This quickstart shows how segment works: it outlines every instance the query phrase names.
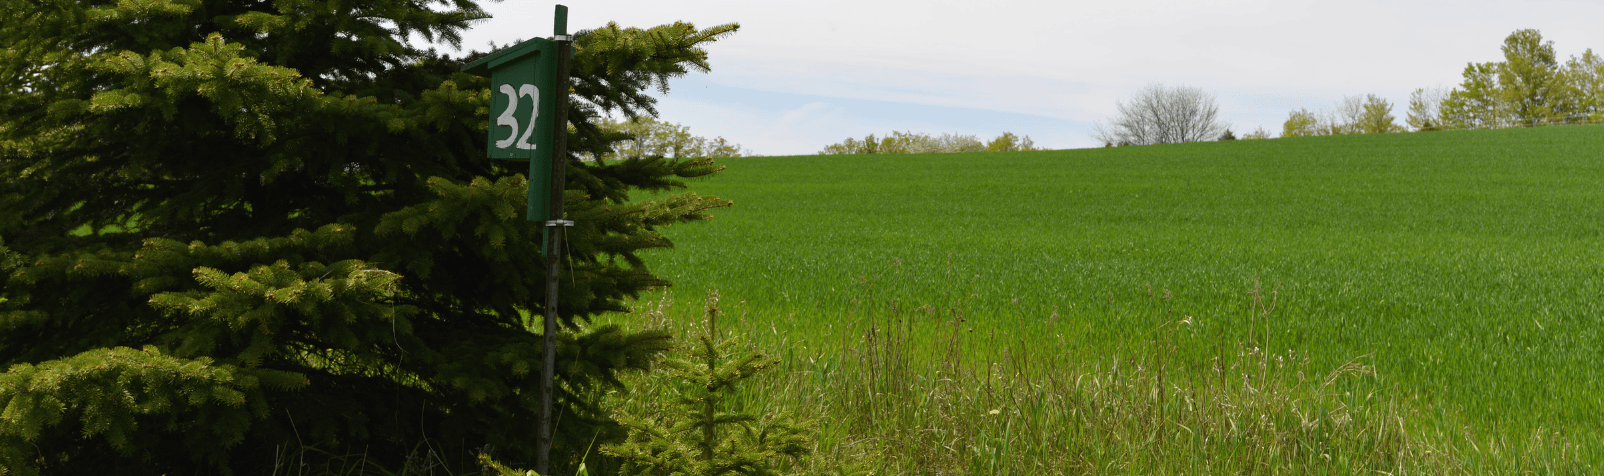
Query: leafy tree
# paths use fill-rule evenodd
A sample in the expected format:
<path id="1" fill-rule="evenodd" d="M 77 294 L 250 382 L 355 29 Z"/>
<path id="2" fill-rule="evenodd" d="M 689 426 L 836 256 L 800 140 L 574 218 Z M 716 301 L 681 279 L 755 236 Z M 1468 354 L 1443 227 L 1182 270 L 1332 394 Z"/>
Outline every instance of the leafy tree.
<path id="1" fill-rule="evenodd" d="M 991 151 L 1020 151 L 1043 150 L 1036 147 L 1029 136 L 1020 137 L 1010 132 L 1006 132 L 989 142 L 983 142 L 973 135 L 953 134 L 944 133 L 939 136 L 923 133 L 894 131 L 890 134 L 878 139 L 872 134 L 861 140 L 849 138 L 840 143 L 828 145 L 818 155 L 953 153 Z"/>
<path id="2" fill-rule="evenodd" d="M 1391 114 L 1392 106 L 1390 102 L 1373 94 L 1366 96 L 1362 109 L 1362 113 L 1354 125 L 1355 132 L 1365 134 L 1399 132 L 1403 131 L 1402 127 L 1394 123 L 1395 117 Z"/>
<path id="3" fill-rule="evenodd" d="M 1562 79 L 1552 41 L 1544 42 L 1538 29 L 1517 30 L 1508 37 L 1502 47 L 1505 59 L 1498 70 L 1497 79 L 1504 99 L 1509 105 L 1513 120 L 1522 125 L 1546 124 L 1562 118 L 1567 114 L 1564 106 L 1565 98 Z"/>
<path id="4" fill-rule="evenodd" d="M 1288 119 L 1284 122 L 1281 137 L 1304 137 L 1322 135 L 1319 128 L 1320 120 L 1316 114 L 1309 111 L 1306 108 L 1293 111 L 1289 114 Z"/>
<path id="5" fill-rule="evenodd" d="M 954 153 L 977 152 L 983 150 L 984 146 L 977 136 L 954 133 L 943 133 L 939 136 L 921 133 L 908 135 L 908 147 L 909 153 Z"/>
<path id="6" fill-rule="evenodd" d="M 1257 128 L 1252 132 L 1245 134 L 1240 137 L 1241 140 L 1263 140 L 1272 138 L 1269 132 L 1261 126 Z"/>
<path id="7" fill-rule="evenodd" d="M 1509 127 L 1511 123 L 1511 116 L 1509 105 L 1497 89 L 1496 72 L 1499 66 L 1495 63 L 1468 64 L 1462 75 L 1463 79 L 1461 85 L 1450 92 L 1448 98 L 1442 102 L 1441 107 L 1444 125 L 1454 129 L 1471 128 L 1496 128 Z"/>
<path id="8" fill-rule="evenodd" d="M 1222 141 L 1233 141 L 1238 139 L 1233 132 L 1228 128 L 1223 135 L 1217 140 Z"/>
<path id="9" fill-rule="evenodd" d="M 1347 96 L 1337 103 L 1335 110 L 1324 110 L 1311 112 L 1307 109 L 1292 111 L 1283 125 L 1282 137 L 1300 137 L 1402 131 L 1400 127 L 1394 124 L 1395 119 L 1391 114 L 1391 103 L 1372 94 L 1364 96 Z"/>
<path id="10" fill-rule="evenodd" d="M 987 144 L 985 150 L 989 152 L 1035 151 L 1040 149 L 1036 148 L 1029 136 L 1020 137 L 1010 132 L 1005 132 Z"/>
<path id="11" fill-rule="evenodd" d="M 267 471 L 279 449 L 295 446 L 307 457 L 363 452 L 367 468 L 400 468 L 414 447 L 493 448 L 505 462 L 532 461 L 541 340 L 527 315 L 542 315 L 545 261 L 539 250 L 541 228 L 523 220 L 526 165 L 484 158 L 487 81 L 458 71 L 468 62 L 408 43 L 412 35 L 454 44 L 470 23 L 486 16 L 473 1 L 152 0 L 135 2 L 42 0 L 0 9 L 0 257 L 0 468 L 14 474 L 187 474 Z M 665 191 L 720 169 L 711 159 L 628 158 L 585 162 L 570 154 L 566 206 L 573 226 L 564 255 L 554 467 L 561 468 L 591 442 L 621 439 L 625 430 L 592 403 L 595 392 L 619 386 L 618 373 L 646 367 L 668 344 L 668 335 L 583 324 L 598 313 L 623 310 L 625 299 L 663 283 L 638 254 L 671 245 L 654 228 L 707 217 L 728 201 L 684 193 L 646 202 L 629 200 L 632 190 Z M 614 25 L 577 33 L 569 145 L 602 157 L 614 140 L 593 122 L 603 111 L 654 116 L 651 87 L 666 93 L 669 79 L 709 68 L 703 45 L 734 33 L 736 24 L 703 29 L 679 22 L 645 30 Z"/>
<path id="12" fill-rule="evenodd" d="M 1564 74 L 1567 90 L 1566 95 L 1571 101 L 1570 109 L 1574 116 L 1584 116 L 1587 122 L 1595 123 L 1604 121 L 1604 59 L 1589 49 L 1580 57 L 1574 57 L 1567 62 Z"/>
<path id="13" fill-rule="evenodd" d="M 1501 46 L 1505 61 L 1468 64 L 1462 75 L 1463 81 L 1442 103 L 1442 117 L 1453 127 L 1486 128 L 1525 127 L 1576 122 L 1599 109 L 1598 97 L 1588 94 L 1586 86 L 1596 74 L 1597 58 L 1589 52 L 1582 58 L 1574 58 L 1562 68 L 1555 54 L 1552 42 L 1544 42 L 1538 29 L 1523 29 L 1510 34 Z"/>
<path id="14" fill-rule="evenodd" d="M 604 158 L 613 159 L 624 157 L 651 157 L 656 156 L 674 158 L 713 157 L 738 157 L 751 154 L 739 145 L 731 143 L 722 137 L 709 139 L 691 134 L 688 127 L 679 124 L 663 121 L 647 116 L 618 120 L 604 117 L 597 121 L 597 128 L 604 133 L 621 134 L 626 137 L 611 144 L 612 152 Z"/>
<path id="15" fill-rule="evenodd" d="M 825 147 L 819 154 L 824 155 L 886 154 L 895 154 L 908 153 L 906 147 L 906 134 L 895 131 L 892 136 L 877 139 L 874 134 L 867 135 L 862 141 L 850 137 L 838 144 L 833 144 Z"/>

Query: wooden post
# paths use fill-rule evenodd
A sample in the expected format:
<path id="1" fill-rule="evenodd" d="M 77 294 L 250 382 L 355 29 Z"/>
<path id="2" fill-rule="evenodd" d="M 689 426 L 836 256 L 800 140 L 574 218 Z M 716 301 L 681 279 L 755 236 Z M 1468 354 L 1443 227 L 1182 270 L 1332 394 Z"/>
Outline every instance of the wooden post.
<path id="1" fill-rule="evenodd" d="M 545 231 L 548 236 L 543 254 L 548 264 L 544 326 L 543 330 L 544 354 L 542 373 L 541 411 L 538 424 L 536 472 L 543 476 L 550 476 L 550 455 L 553 432 L 552 424 L 555 364 L 555 336 L 557 332 L 559 279 L 562 249 L 566 228 L 573 223 L 564 219 L 564 191 L 565 187 L 567 122 L 571 39 L 566 30 L 567 6 L 557 5 L 554 20 L 554 39 L 557 43 L 557 67 L 554 72 L 556 92 L 554 129 L 552 143 L 550 212 Z"/>

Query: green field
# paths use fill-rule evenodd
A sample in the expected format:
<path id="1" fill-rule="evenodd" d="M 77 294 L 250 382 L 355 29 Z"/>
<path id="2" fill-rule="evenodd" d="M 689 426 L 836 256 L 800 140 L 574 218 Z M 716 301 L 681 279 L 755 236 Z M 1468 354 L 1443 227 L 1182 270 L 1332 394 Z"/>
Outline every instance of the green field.
<path id="1" fill-rule="evenodd" d="M 1540 427 L 1598 442 L 1604 416 L 1604 247 L 1604 125 L 1530 129 L 1342 136 L 1039 152 L 926 155 L 757 157 L 720 160 L 729 169 L 690 188 L 735 201 L 709 222 L 665 229 L 677 247 L 646 258 L 674 287 L 688 311 L 707 289 L 720 289 L 726 304 L 738 302 L 754 336 L 817 346 L 867 302 L 950 308 L 960 300 L 966 326 L 1032 340 L 1067 341 L 1072 348 L 1111 349 L 1150 341 L 1158 325 L 1191 317 L 1186 332 L 1207 349 L 1262 348 L 1310 356 L 1314 368 L 1328 370 L 1370 353 L 1381 380 L 1426 408 L 1456 414 L 1482 430 L 1517 436 Z M 1256 280 L 1276 305 L 1266 318 L 1250 319 Z"/>

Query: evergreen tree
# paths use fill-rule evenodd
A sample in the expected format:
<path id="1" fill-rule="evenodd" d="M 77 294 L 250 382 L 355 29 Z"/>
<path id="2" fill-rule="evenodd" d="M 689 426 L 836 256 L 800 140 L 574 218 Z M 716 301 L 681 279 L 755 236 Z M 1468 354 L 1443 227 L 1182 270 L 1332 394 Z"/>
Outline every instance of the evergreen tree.
<path id="1" fill-rule="evenodd" d="M 295 446 L 308 455 L 362 453 L 367 471 L 400 467 L 419 444 L 450 453 L 488 447 L 509 464 L 531 462 L 538 396 L 544 269 L 539 226 L 524 221 L 525 164 L 485 159 L 487 80 L 458 71 L 481 53 L 458 59 L 407 43 L 411 35 L 455 44 L 470 23 L 486 16 L 472 0 L 319 0 L 0 0 L 0 233 L 0 474 L 252 474 L 270 470 L 278 449 Z M 711 159 L 632 158 L 584 162 L 570 154 L 566 206 L 572 221 L 562 280 L 553 469 L 569 465 L 590 442 L 620 439 L 626 432 L 588 397 L 619 384 L 617 373 L 644 368 L 667 347 L 668 335 L 583 324 L 598 313 L 623 310 L 627 298 L 663 283 L 639 256 L 640 250 L 672 246 L 655 228 L 703 218 L 729 201 L 686 193 L 632 202 L 631 191 L 665 191 L 720 169 Z M 617 138 L 594 127 L 599 112 L 656 115 L 648 89 L 668 90 L 668 79 L 709 68 L 703 45 L 735 32 L 734 24 L 705 29 L 679 22 L 644 30 L 610 25 L 577 34 L 569 145 L 600 157 Z"/>
<path id="2" fill-rule="evenodd" d="M 622 459 L 627 474 L 723 476 L 728 474 L 751 475 L 780 475 L 778 463 L 805 455 L 811 430 L 809 423 L 796 421 L 787 415 L 773 415 L 763 418 L 734 409 L 728 401 L 737 385 L 778 363 L 780 359 L 757 352 L 741 351 L 737 341 L 719 336 L 719 295 L 714 291 L 709 293 L 705 326 L 689 350 L 689 358 L 677 358 L 664 362 L 681 391 L 672 408 L 657 415 L 623 416 L 623 423 L 631 430 L 627 441 L 602 447 L 603 453 Z"/>

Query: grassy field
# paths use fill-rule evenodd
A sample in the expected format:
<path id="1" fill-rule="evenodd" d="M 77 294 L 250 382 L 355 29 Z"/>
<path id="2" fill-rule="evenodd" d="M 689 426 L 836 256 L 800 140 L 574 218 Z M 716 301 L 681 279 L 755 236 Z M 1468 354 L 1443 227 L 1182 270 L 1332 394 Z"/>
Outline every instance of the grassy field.
<path id="1" fill-rule="evenodd" d="M 706 290 L 715 288 L 758 346 L 803 362 L 861 346 L 869 321 L 908 319 L 911 340 L 935 346 L 950 329 L 992 337 L 965 339 L 963 354 L 1001 360 L 1009 345 L 1096 357 L 1173 341 L 1172 357 L 1200 368 L 1220 356 L 1254 352 L 1307 360 L 1311 371 L 1330 372 L 1360 356 L 1372 366 L 1375 382 L 1442 427 L 1512 442 L 1551 432 L 1584 446 L 1604 443 L 1604 385 L 1599 372 L 1604 356 L 1604 125 L 1530 129 L 1343 136 L 1041 152 L 931 155 L 769 157 L 722 159 L 728 170 L 691 186 L 695 192 L 735 200 L 711 222 L 666 229 L 678 248 L 647 257 L 681 296 L 660 313 L 694 317 Z"/>
<path id="2" fill-rule="evenodd" d="M 738 339 L 782 358 L 775 373 L 738 390 L 737 405 L 760 415 L 797 414 L 817 425 L 812 455 L 788 469 L 807 474 L 1599 474 L 1604 455 L 1604 233 L 1604 126 L 1346 136 L 1040 152 L 925 155 L 723 158 L 728 171 L 691 184 L 694 192 L 735 200 L 712 221 L 664 229 L 678 247 L 645 257 L 675 288 L 642 298 L 633 314 L 601 318 L 632 327 L 662 327 L 686 338 L 699 332 L 709 290 L 719 291 L 724 325 Z M 605 406 L 641 416 L 663 412 L 681 389 L 661 370 L 626 378 L 632 390 L 603 397 Z M 610 459 L 596 456 L 592 474 L 613 474 Z"/>

